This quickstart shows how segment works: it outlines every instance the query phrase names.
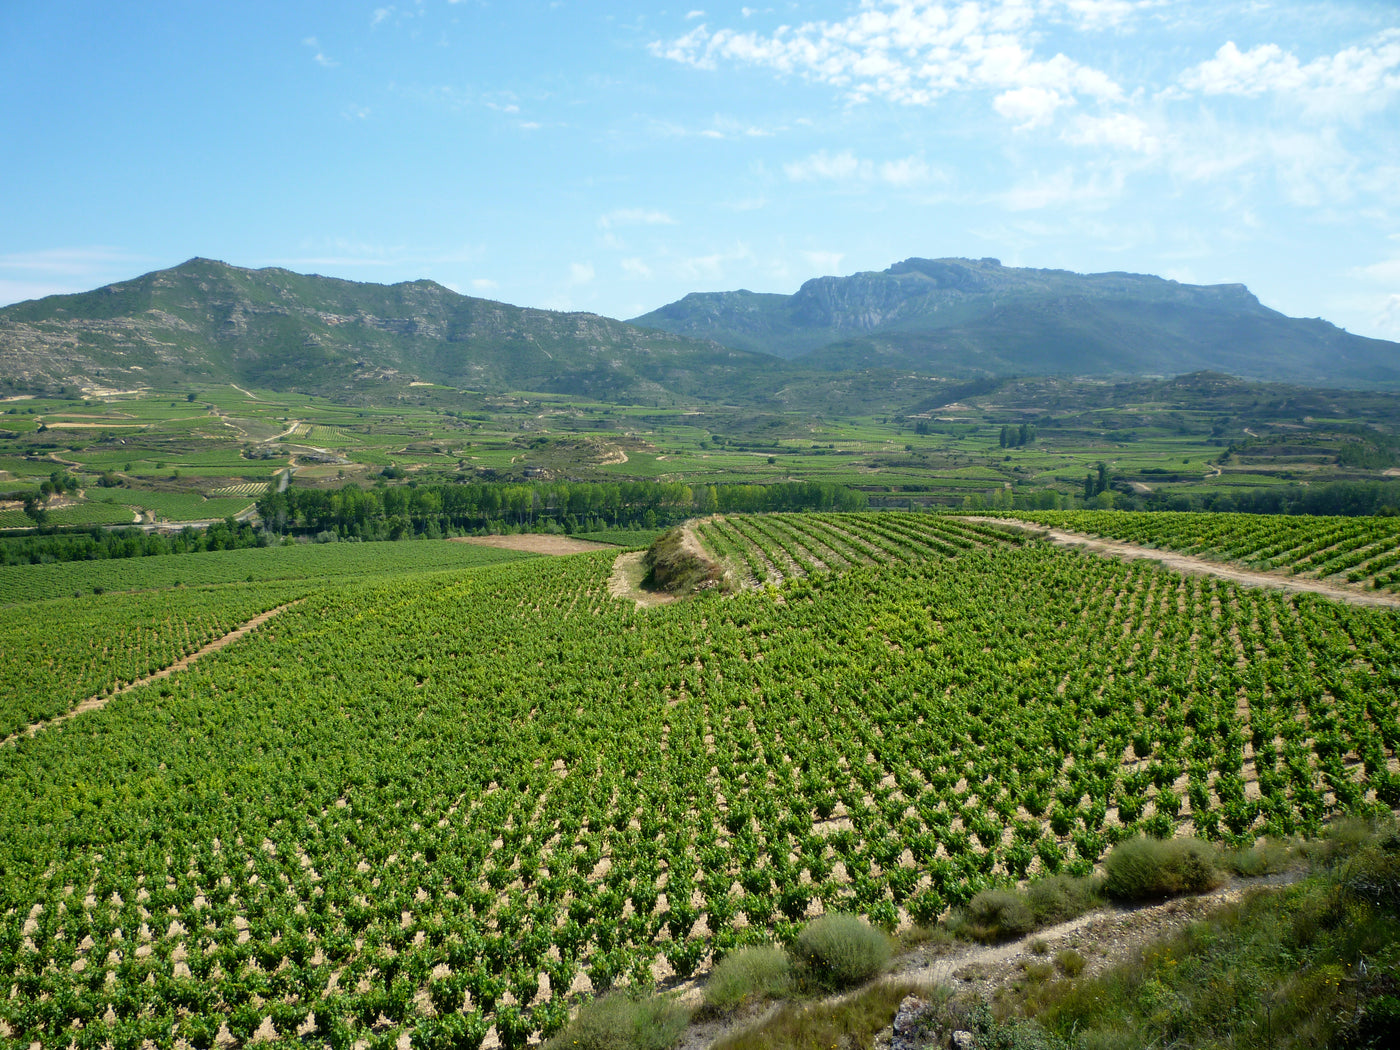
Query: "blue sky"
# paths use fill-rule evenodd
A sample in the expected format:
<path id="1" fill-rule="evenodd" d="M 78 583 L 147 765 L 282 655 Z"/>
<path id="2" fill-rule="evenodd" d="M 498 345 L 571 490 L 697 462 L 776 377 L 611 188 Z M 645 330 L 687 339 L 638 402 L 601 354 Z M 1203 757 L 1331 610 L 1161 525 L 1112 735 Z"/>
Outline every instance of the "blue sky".
<path id="1" fill-rule="evenodd" d="M 89 288 L 200 256 L 385 283 L 428 276 L 460 291 L 519 304 L 632 316 L 698 290 L 793 291 L 809 277 L 882 268 L 907 256 L 996 256 L 1008 265 L 1154 273 L 1192 283 L 1244 282 L 1268 305 L 1295 316 L 1322 316 L 1355 332 L 1400 340 L 1400 6 L 1391 0 L 1316 3 L 1254 0 L 835 0 L 772 4 L 442 0 L 126 4 L 5 0 L 0 18 L 0 303 Z"/>

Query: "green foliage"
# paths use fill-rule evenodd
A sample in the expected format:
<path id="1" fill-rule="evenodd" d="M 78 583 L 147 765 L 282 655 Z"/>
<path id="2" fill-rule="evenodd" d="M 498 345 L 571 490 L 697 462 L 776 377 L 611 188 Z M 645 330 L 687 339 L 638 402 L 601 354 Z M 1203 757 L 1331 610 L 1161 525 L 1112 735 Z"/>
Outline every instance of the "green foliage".
<path id="1" fill-rule="evenodd" d="M 723 570 L 721 566 L 705 557 L 703 552 L 687 544 L 684 530 L 677 528 L 664 533 L 647 550 L 643 558 L 646 575 L 644 582 L 646 586 L 676 594 L 689 593 L 700 589 L 719 585 L 723 578 Z"/>
<path id="2" fill-rule="evenodd" d="M 720 1011 L 732 1010 L 747 1002 L 771 998 L 782 998 L 793 989 L 792 962 L 787 952 L 773 945 L 757 945 L 730 952 L 714 967 L 703 988 L 703 1001 L 706 1007 Z"/>
<path id="3" fill-rule="evenodd" d="M 667 1050 L 677 1042 L 689 1020 L 689 1011 L 674 1000 L 660 996 L 635 997 L 625 992 L 615 992 L 585 1004 L 574 1019 L 558 1033 L 544 1043 L 544 1050 L 642 1050 Z"/>
<path id="4" fill-rule="evenodd" d="M 950 924 L 956 933 L 989 943 L 1019 937 L 1032 931 L 1037 924 L 1035 915 L 1023 895 L 1013 890 L 989 889 L 977 893 L 965 907 L 957 922 Z"/>
<path id="5" fill-rule="evenodd" d="M 1097 907 L 1100 901 L 1092 879 L 1061 874 L 1033 880 L 1027 886 L 1025 892 L 1026 902 L 1034 916 L 1037 927 L 1068 921 Z"/>
<path id="6" fill-rule="evenodd" d="M 862 984 L 883 972 L 892 955 L 892 943 L 888 935 L 872 927 L 857 916 L 837 913 L 821 916 L 804 927 L 795 940 L 792 949 L 800 979 L 822 988 L 843 989 Z"/>
<path id="7" fill-rule="evenodd" d="M 713 1044 L 713 1050 L 829 1050 L 833 1047 L 854 1048 L 871 1046 L 877 1034 L 888 1027 L 901 1001 L 908 995 L 921 993 L 923 989 L 903 982 L 891 981 L 873 984 L 837 1001 L 812 1004 L 785 1004 L 760 1024 L 721 1038 Z"/>
<path id="8" fill-rule="evenodd" d="M 1105 893 L 1114 899 L 1133 901 L 1204 892 L 1220 884 L 1223 879 L 1217 868 L 1217 852 L 1210 844 L 1194 838 L 1163 840 L 1152 838 L 1133 838 L 1117 844 L 1105 860 Z"/>
<path id="9" fill-rule="evenodd" d="M 1136 958 L 1093 979 L 1043 989 L 1031 1010 L 1053 1033 L 1076 1036 L 1084 1047 L 1178 1046 L 1184 1049 L 1226 1046 L 1240 1050 L 1325 1046 L 1378 1047 L 1394 1045 L 1395 990 L 1400 974 L 1400 840 L 1385 826 L 1357 842 L 1354 825 L 1344 834 L 1351 844 L 1320 859 L 1327 865 L 1299 884 L 1254 894 L 1218 910 L 1174 936 L 1144 947 Z"/>

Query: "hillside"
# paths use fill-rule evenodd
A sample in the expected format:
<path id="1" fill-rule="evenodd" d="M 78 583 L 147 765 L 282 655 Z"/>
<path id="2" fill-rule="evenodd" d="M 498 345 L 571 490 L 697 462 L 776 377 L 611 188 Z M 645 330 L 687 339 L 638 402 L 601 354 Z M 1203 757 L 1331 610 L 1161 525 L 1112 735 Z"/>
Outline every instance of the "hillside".
<path id="1" fill-rule="evenodd" d="M 221 383 L 342 396 L 422 382 L 437 382 L 481 391 L 538 390 L 620 401 L 685 396 L 715 396 L 748 388 L 759 371 L 772 372 L 772 359 L 633 326 L 591 314 L 528 309 L 461 295 L 426 279 L 387 286 L 297 274 L 277 268 L 250 270 L 198 257 L 176 267 L 84 293 L 49 297 L 0 309 L 0 376 L 14 390 L 68 386 L 111 388 Z"/>
<path id="2" fill-rule="evenodd" d="M 1322 320 L 1290 318 L 1264 306 L 1242 285 L 1191 286 L 1152 276 L 1125 273 L 1077 274 L 1066 271 L 1004 267 L 995 259 L 908 259 L 883 271 L 809 280 L 792 296 L 746 292 L 697 293 L 632 320 L 634 324 L 792 359 L 813 370 L 902 369 L 948 376 L 1025 374 L 1172 375 L 1208 369 L 1248 378 L 1313 385 L 1361 387 L 1400 385 L 1400 344 L 1354 336 Z"/>

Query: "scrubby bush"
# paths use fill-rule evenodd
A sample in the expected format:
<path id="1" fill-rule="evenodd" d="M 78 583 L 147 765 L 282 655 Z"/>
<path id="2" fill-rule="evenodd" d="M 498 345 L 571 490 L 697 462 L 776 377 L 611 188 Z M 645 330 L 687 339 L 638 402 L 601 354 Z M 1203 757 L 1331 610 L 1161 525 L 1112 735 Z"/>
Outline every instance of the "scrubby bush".
<path id="1" fill-rule="evenodd" d="M 1105 891 L 1110 897 L 1121 900 L 1140 900 L 1203 892 L 1220 884 L 1222 878 L 1216 867 L 1216 851 L 1209 843 L 1193 838 L 1162 840 L 1147 838 L 1133 838 L 1118 844 L 1105 859 Z"/>
<path id="2" fill-rule="evenodd" d="M 719 585 L 724 573 L 719 565 L 708 559 L 686 542 L 684 529 L 673 528 L 656 539 L 643 556 L 643 565 L 646 571 L 643 585 L 672 593 L 682 593 Z"/>
<path id="3" fill-rule="evenodd" d="M 1035 917 L 1025 898 L 1014 890 L 988 889 L 978 893 L 970 900 L 956 924 L 956 932 L 984 942 L 992 942 L 1021 936 L 1032 931 L 1036 925 Z"/>
<path id="4" fill-rule="evenodd" d="M 791 961 L 787 953 L 778 947 L 765 945 L 743 948 L 726 955 L 713 970 L 703 990 L 703 1001 L 706 1007 L 721 1011 L 732 1010 L 746 1001 L 781 997 L 791 990 L 793 982 Z"/>
<path id="5" fill-rule="evenodd" d="M 1053 875 L 1030 883 L 1025 892 L 1026 901 L 1035 917 L 1036 925 L 1041 926 L 1068 921 L 1091 910 L 1099 904 L 1099 898 L 1091 878 L 1078 878 L 1067 875 Z"/>
<path id="6" fill-rule="evenodd" d="M 689 1011 L 674 1000 L 658 996 L 638 997 L 618 992 L 585 1004 L 571 1023 L 543 1044 L 543 1050 L 667 1050 L 677 1042 L 689 1021 Z"/>
<path id="7" fill-rule="evenodd" d="M 844 914 L 829 914 L 815 919 L 799 933 L 793 944 L 793 951 L 801 977 L 812 984 L 829 989 L 848 988 L 872 979 L 884 970 L 892 955 L 892 943 L 888 936 L 855 916 Z"/>

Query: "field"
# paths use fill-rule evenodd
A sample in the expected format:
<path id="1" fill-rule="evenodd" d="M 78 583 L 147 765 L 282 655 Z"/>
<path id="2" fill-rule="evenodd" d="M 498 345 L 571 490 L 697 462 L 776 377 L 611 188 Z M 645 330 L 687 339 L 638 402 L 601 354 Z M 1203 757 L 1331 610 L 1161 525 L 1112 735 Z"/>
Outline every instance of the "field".
<path id="1" fill-rule="evenodd" d="M 0 414 L 0 494 L 0 530 L 30 526 L 18 501 L 57 471 L 69 471 L 81 487 L 49 515 L 54 525 L 129 523 L 133 508 L 168 524 L 242 514 L 279 474 L 306 488 L 418 482 L 651 481 L 711 485 L 812 481 L 847 486 L 864 492 L 874 507 L 1057 508 L 1083 505 L 1231 509 L 1274 490 L 1296 500 L 1336 482 L 1381 485 L 1400 462 L 1400 403 L 1393 395 L 1307 391 L 1204 376 L 1168 381 L 1105 383 L 1044 378 L 930 387 L 924 401 L 873 411 L 864 397 L 846 406 L 804 402 L 800 395 L 756 409 L 709 404 L 609 405 L 585 398 L 525 391 L 499 396 L 432 386 L 385 404 L 340 404 L 323 398 L 222 386 L 190 392 L 152 391 L 109 398 L 34 398 L 8 402 Z M 1110 487 L 1102 494 L 1085 490 L 1101 463 Z"/>
<path id="2" fill-rule="evenodd" d="M 1400 587 L 1400 518 L 1368 518 L 1224 514 L 1220 515 L 1104 512 L 1043 512 L 1016 515 L 1021 519 L 1048 526 L 1160 548 L 1222 562 L 1234 562 L 1262 571 L 1393 591 Z"/>
<path id="3" fill-rule="evenodd" d="M 1097 558 L 955 519 L 894 514 L 712 517 L 695 529 L 749 586 L 642 610 L 608 596 L 613 551 L 315 587 L 261 630 L 161 682 L 118 695 L 101 709 L 0 748 L 0 975 L 18 991 L 0 1004 L 8 1038 L 51 1045 L 211 1045 L 221 1027 L 237 1039 L 300 1034 L 316 1045 L 389 1047 L 406 1031 L 422 1046 L 446 1037 L 446 1014 L 464 1012 L 452 1045 L 471 1046 L 491 1028 L 506 1047 L 558 1026 L 579 994 L 621 984 L 674 983 L 740 943 L 789 935 L 818 910 L 853 910 L 884 926 L 928 921 L 982 888 L 1052 871 L 1086 872 L 1123 835 L 1188 831 L 1232 841 L 1314 829 L 1331 813 L 1400 806 L 1400 681 L 1395 614 Z M 98 595 L 48 611 L 80 637 L 85 615 L 122 596 Z M 81 652 L 63 672 L 82 681 Z M 286 598 L 269 590 L 248 608 Z"/>

